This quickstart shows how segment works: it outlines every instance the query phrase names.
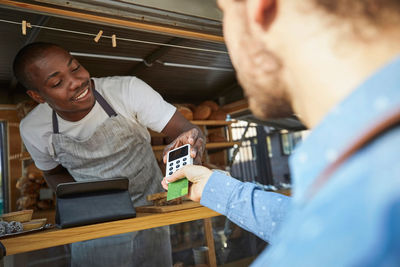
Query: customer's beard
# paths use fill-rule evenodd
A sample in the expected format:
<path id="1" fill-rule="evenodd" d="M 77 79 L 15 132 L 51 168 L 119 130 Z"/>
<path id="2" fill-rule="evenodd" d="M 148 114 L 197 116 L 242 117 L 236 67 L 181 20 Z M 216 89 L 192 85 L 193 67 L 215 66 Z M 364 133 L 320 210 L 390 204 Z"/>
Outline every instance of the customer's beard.
<path id="1" fill-rule="evenodd" d="M 265 93 L 258 95 L 248 96 L 249 106 L 254 115 L 260 119 L 265 120 L 272 119 L 276 119 L 288 117 L 294 114 L 293 110 L 287 95 L 286 96 L 285 91 L 277 87 L 280 85 L 276 85 L 270 90 L 277 90 L 273 94 Z M 260 88 L 260 92 L 264 89 Z"/>
<path id="2" fill-rule="evenodd" d="M 280 62 L 277 58 L 268 53 L 268 60 L 275 60 L 278 67 L 274 71 L 262 64 L 263 61 L 253 59 L 262 57 L 259 52 L 258 55 L 253 54 L 251 58 L 253 61 L 251 71 L 247 69 L 242 71 L 237 71 L 238 79 L 243 88 L 248 99 L 250 108 L 254 115 L 260 119 L 264 120 L 288 117 L 294 114 L 291 103 L 287 87 L 280 75 L 282 70 Z"/>

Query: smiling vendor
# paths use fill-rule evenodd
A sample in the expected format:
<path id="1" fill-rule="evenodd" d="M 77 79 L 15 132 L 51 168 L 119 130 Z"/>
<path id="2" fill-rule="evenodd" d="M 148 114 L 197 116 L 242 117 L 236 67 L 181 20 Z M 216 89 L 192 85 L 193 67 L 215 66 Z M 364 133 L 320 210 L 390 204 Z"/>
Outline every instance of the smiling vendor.
<path id="1" fill-rule="evenodd" d="M 21 136 L 37 167 L 43 171 L 47 182 L 53 190 L 60 182 L 85 181 L 123 177 L 129 178 L 129 190 L 134 206 L 146 205 L 146 195 L 162 191 L 160 182 L 163 177 L 154 156 L 150 143 L 150 136 L 146 128 L 163 133 L 176 140 L 168 147 L 173 148 L 175 144 L 190 143 L 192 147 L 191 155 L 198 164 L 201 160 L 205 145 L 205 140 L 201 131 L 184 118 L 172 105 L 164 101 L 162 97 L 148 85 L 136 77 L 121 77 L 91 78 L 87 70 L 63 48 L 49 43 L 32 43 L 21 49 L 14 60 L 14 72 L 17 79 L 26 89 L 28 95 L 40 104 L 26 116 L 20 125 Z M 168 227 L 164 227 L 71 244 L 71 261 L 73 266 L 172 266 Z"/>

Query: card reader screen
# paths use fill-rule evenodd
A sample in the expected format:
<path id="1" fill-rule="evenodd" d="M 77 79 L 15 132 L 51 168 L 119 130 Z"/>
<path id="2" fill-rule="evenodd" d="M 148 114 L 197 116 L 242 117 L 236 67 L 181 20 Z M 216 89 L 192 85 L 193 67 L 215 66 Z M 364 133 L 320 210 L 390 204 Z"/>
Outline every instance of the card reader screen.
<path id="1" fill-rule="evenodd" d="M 172 161 L 185 156 L 188 155 L 188 146 L 185 146 L 181 148 L 176 150 L 169 153 L 169 161 Z"/>

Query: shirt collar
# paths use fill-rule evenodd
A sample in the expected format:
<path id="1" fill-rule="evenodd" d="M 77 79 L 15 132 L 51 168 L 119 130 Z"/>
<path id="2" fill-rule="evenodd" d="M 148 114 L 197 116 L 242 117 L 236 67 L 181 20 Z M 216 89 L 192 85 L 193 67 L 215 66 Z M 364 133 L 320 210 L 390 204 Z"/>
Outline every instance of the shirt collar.
<path id="1" fill-rule="evenodd" d="M 327 114 L 320 124 L 316 126 L 304 142 L 299 146 L 291 157 L 289 162 L 291 167 L 294 192 L 293 193 L 294 200 L 298 200 L 302 198 L 306 190 L 320 173 L 327 167 L 327 165 L 336 159 L 344 149 L 352 143 L 355 138 L 368 129 L 372 123 L 376 123 L 382 116 L 400 105 L 400 56 L 396 59 L 380 69 Z"/>

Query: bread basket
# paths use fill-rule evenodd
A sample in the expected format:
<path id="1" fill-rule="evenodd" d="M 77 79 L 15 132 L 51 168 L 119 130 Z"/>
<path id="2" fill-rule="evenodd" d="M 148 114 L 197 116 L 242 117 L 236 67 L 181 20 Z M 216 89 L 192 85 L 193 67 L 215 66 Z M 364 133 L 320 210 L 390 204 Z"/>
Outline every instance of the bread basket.
<path id="1" fill-rule="evenodd" d="M 37 229 L 44 226 L 47 221 L 47 218 L 42 218 L 40 219 L 36 219 L 26 222 L 22 223 L 24 232 L 25 231 L 29 231 L 30 230 Z"/>
<path id="2" fill-rule="evenodd" d="M 4 213 L 6 214 L 1 215 L 2 220 L 8 222 L 14 221 L 21 222 L 26 222 L 31 220 L 33 212 L 33 210 L 24 210 L 15 212 L 8 213 Z"/>

